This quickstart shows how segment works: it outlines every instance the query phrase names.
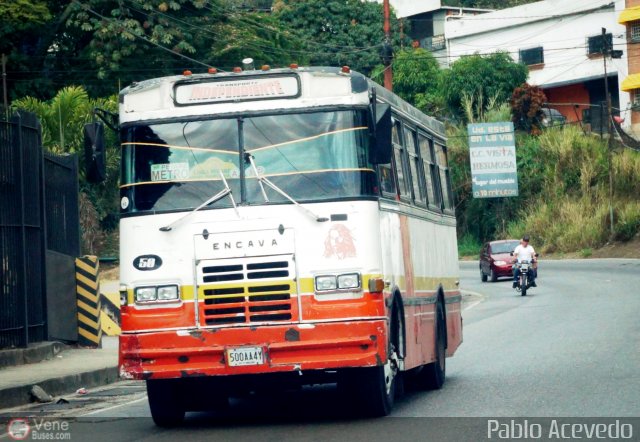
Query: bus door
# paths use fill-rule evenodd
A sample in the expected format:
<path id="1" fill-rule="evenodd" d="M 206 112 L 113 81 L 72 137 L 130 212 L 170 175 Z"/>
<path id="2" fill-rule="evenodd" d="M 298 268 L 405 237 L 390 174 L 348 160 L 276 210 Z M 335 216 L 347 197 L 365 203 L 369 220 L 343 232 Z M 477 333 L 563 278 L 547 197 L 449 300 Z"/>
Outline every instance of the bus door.
<path id="1" fill-rule="evenodd" d="M 261 323 L 286 322 L 299 322 L 300 313 L 294 252 L 294 240 L 293 229 L 281 229 L 211 234 L 204 232 L 195 236 L 195 242 L 196 310 L 196 324 L 201 327 L 256 325 Z"/>

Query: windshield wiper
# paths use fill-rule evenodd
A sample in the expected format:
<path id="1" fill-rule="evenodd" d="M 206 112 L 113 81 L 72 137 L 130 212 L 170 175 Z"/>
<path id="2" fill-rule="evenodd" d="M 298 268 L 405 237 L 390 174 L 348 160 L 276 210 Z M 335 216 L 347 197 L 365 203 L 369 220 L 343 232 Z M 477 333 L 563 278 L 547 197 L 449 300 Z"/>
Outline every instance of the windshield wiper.
<path id="1" fill-rule="evenodd" d="M 178 224 L 186 218 L 190 216 L 197 211 L 206 206 L 220 200 L 226 196 L 229 195 L 233 206 L 237 216 L 240 217 L 237 207 L 230 188 L 222 172 L 220 172 L 221 177 L 224 184 L 225 188 L 188 213 L 166 226 L 160 228 L 159 230 L 165 232 L 171 231 L 174 226 Z"/>
<path id="2" fill-rule="evenodd" d="M 265 177 L 260 175 L 254 161 L 254 157 L 249 153 L 245 153 L 245 158 L 250 163 L 255 175 L 258 180 L 265 202 L 269 202 L 269 199 L 266 193 L 264 188 L 263 183 L 265 184 L 278 193 L 303 210 L 309 215 L 314 218 L 318 222 L 325 222 L 330 219 L 326 217 L 321 217 L 311 210 L 303 206 L 286 193 L 276 185 L 269 180 Z"/>

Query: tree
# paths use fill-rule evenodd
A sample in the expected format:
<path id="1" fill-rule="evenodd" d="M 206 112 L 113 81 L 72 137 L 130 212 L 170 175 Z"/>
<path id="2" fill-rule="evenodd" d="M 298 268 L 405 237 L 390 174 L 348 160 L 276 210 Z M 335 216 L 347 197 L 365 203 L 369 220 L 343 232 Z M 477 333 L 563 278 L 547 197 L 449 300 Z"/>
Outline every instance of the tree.
<path id="1" fill-rule="evenodd" d="M 541 130 L 543 113 L 542 109 L 547 100 L 546 96 L 541 88 L 524 83 L 514 90 L 510 101 L 512 112 L 512 120 L 516 128 L 526 131 L 534 135 L 540 134 Z"/>
<path id="2" fill-rule="evenodd" d="M 516 87 L 525 82 L 528 74 L 527 67 L 523 64 L 514 62 L 506 52 L 497 52 L 486 56 L 476 54 L 462 57 L 454 62 L 449 70 L 445 71 L 442 85 L 442 89 L 445 101 L 451 114 L 455 117 L 464 119 L 462 104 L 464 97 L 471 98 L 477 103 L 482 103 L 480 110 L 486 110 L 486 106 L 491 102 L 507 101 Z"/>
<path id="3" fill-rule="evenodd" d="M 363 2 L 359 0 L 276 0 L 274 4 L 274 15 L 289 31 L 292 37 L 302 42 L 305 53 L 300 55 L 314 65 L 342 66 L 346 65 L 367 75 L 371 73 L 374 67 L 380 63 L 380 51 L 384 38 L 382 5 L 375 2 Z M 398 19 L 391 18 L 393 45 L 398 48 L 401 44 Z"/>
<path id="4" fill-rule="evenodd" d="M 107 99 L 91 99 L 83 88 L 72 86 L 59 90 L 53 99 L 44 101 L 31 97 L 15 100 L 12 104 L 13 109 L 24 109 L 37 115 L 41 123 L 43 146 L 56 154 L 77 153 L 80 157 L 81 227 L 83 234 L 83 253 L 96 253 L 96 249 L 89 246 L 96 243 L 96 237 L 102 236 L 102 230 L 113 230 L 116 226 L 115 217 L 119 210 L 119 189 L 118 191 L 120 151 L 116 138 L 116 134 L 109 130 L 105 131 L 107 139 L 107 173 L 105 181 L 99 184 L 90 184 L 86 181 L 83 167 L 83 126 L 94 119 L 93 109 L 99 108 L 112 112 L 117 111 L 117 97 L 113 96 Z M 87 234 L 93 231 L 93 235 Z"/>
<path id="5" fill-rule="evenodd" d="M 392 63 L 393 75 L 393 91 L 408 102 L 429 115 L 437 115 L 442 112 L 444 105 L 440 87 L 442 73 L 438 63 L 431 53 L 421 48 L 402 50 L 396 54 Z M 382 85 L 384 66 L 378 65 L 371 77 Z"/>

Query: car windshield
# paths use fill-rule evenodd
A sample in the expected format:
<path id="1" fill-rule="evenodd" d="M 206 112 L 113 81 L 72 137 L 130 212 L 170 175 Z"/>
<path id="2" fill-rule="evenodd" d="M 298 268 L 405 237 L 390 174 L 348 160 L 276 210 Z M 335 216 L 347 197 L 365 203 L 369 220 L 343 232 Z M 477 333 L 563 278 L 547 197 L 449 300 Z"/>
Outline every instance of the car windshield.
<path id="1" fill-rule="evenodd" d="M 498 254 L 509 253 L 513 251 L 517 246 L 519 243 L 519 241 L 509 241 L 511 242 L 507 242 L 495 243 L 491 245 L 491 250 L 492 254 Z"/>
<path id="2" fill-rule="evenodd" d="M 296 114 L 285 114 L 249 117 L 133 125 L 122 129 L 122 164 L 121 195 L 127 202 L 122 211 L 158 211 L 195 208 L 224 188 L 223 175 L 227 181 L 236 201 L 243 205 L 266 204 L 265 199 L 249 157 L 253 159 L 259 176 L 265 177 L 297 201 L 304 202 L 360 197 L 374 197 L 376 193 L 374 170 L 368 158 L 369 133 L 364 110 L 341 110 Z M 270 203 L 288 202 L 282 195 L 270 188 L 265 188 Z M 230 199 L 222 199 L 212 204 L 213 208 L 230 207 Z"/>

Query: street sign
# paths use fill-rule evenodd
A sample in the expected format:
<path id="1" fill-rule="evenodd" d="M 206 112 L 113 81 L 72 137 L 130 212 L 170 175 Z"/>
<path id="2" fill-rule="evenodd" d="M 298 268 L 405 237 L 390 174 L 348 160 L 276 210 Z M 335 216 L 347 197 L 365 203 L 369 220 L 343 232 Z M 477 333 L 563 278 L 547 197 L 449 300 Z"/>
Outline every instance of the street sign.
<path id="1" fill-rule="evenodd" d="M 488 123 L 468 124 L 469 147 L 472 181 L 472 193 L 474 198 L 513 197 L 518 195 L 518 184 L 516 163 L 514 127 L 512 122 L 497 122 L 495 123 Z"/>

